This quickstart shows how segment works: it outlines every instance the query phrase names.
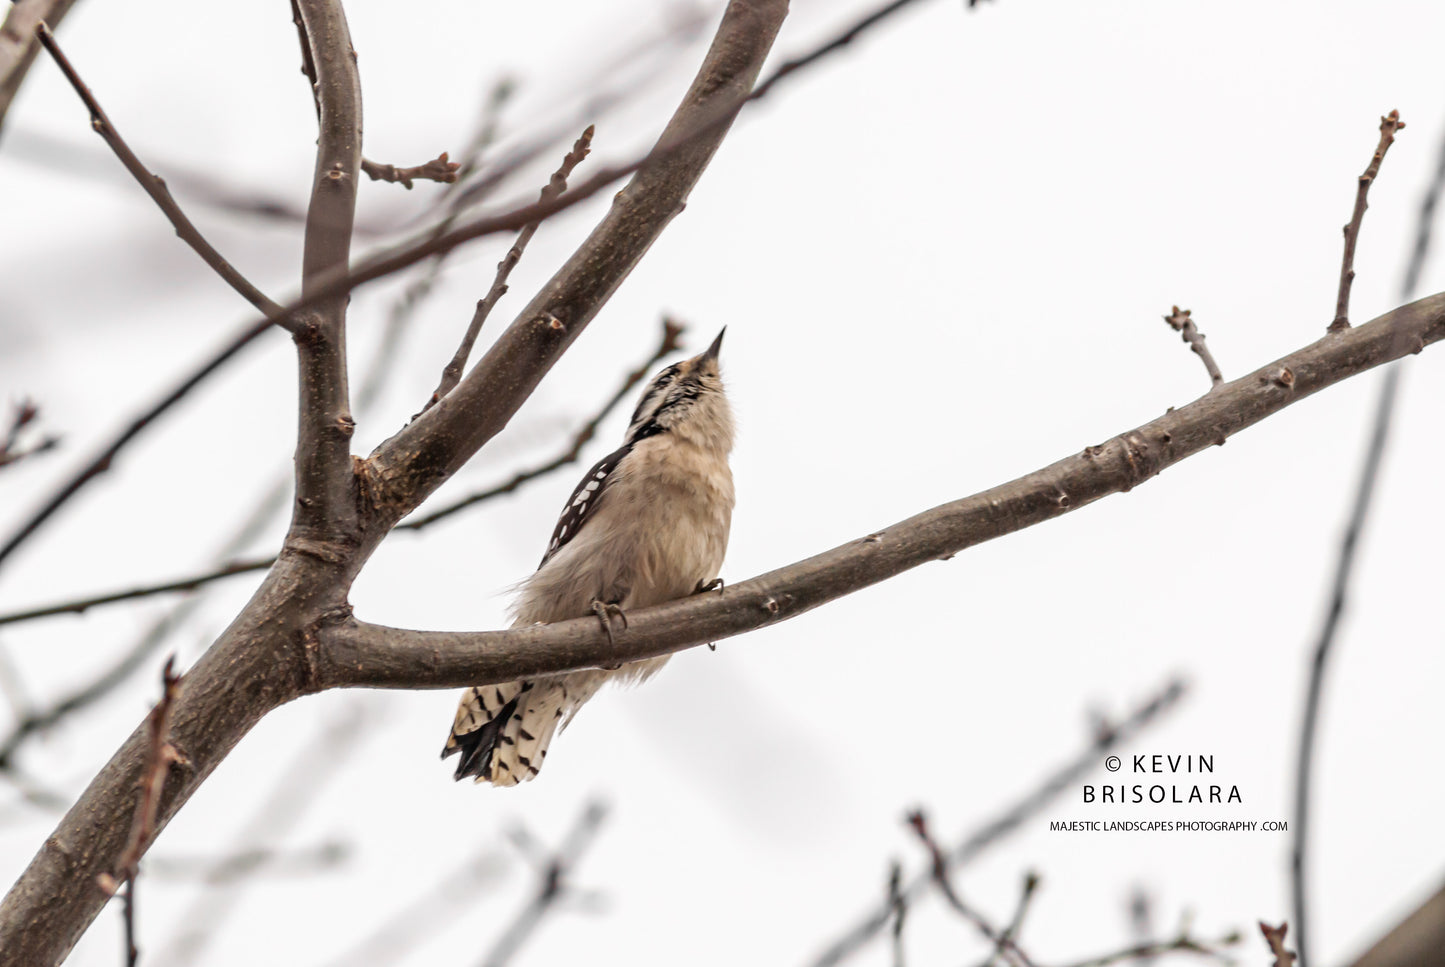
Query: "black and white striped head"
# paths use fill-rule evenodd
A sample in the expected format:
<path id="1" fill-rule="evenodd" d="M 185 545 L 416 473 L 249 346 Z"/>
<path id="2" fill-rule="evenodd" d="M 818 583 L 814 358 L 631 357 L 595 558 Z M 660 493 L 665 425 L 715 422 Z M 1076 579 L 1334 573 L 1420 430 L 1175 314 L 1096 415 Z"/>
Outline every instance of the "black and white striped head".
<path id="1" fill-rule="evenodd" d="M 732 442 L 732 420 L 719 371 L 719 354 L 725 327 L 704 353 L 667 367 L 657 374 L 645 390 L 633 415 L 625 440 L 628 445 L 662 433 L 673 433 L 702 445 L 730 451 Z"/>

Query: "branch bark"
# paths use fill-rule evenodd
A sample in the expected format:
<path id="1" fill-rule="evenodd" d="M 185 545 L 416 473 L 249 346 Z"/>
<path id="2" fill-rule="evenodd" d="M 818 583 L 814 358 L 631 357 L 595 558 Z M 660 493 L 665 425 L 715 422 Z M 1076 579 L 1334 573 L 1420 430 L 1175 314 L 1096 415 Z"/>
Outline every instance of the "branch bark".
<path id="1" fill-rule="evenodd" d="M 325 300 L 299 319 L 293 335 L 300 362 L 300 417 L 296 455 L 297 497 L 290 539 L 321 547 L 354 534 L 358 526 L 357 501 L 351 464 L 350 439 L 355 426 L 349 404 L 345 333 L 346 295 Z M 361 89 L 345 17 L 339 0 L 297 0 L 318 81 L 315 86 L 320 127 L 312 194 L 307 218 L 303 259 L 303 297 L 316 293 L 328 274 L 347 269 L 354 218 L 362 138 Z M 316 552 L 339 559 L 345 552 L 325 549 Z"/>
<path id="2" fill-rule="evenodd" d="M 1445 292 L 1396 309 L 1360 327 L 1333 334 L 1150 422 L 1023 477 L 975 495 L 937 507 L 798 563 L 729 586 L 720 594 L 699 595 L 628 613 L 628 626 L 607 635 L 589 618 L 495 632 L 402 631 L 345 618 L 324 627 L 312 655 L 315 687 L 441 688 L 497 683 L 580 668 L 606 666 L 663 655 L 774 624 L 928 562 L 947 558 L 969 547 L 1064 514 L 1111 494 L 1129 491 L 1166 469 L 1332 384 L 1445 338 Z"/>

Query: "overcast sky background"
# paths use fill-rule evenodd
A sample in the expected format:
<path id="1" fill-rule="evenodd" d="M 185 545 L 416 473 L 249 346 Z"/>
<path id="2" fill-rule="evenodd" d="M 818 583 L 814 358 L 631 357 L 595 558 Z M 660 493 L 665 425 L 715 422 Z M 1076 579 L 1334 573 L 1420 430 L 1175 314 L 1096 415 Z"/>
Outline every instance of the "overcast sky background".
<path id="1" fill-rule="evenodd" d="M 1189 680 L 1188 699 L 1126 752 L 1213 755 L 1216 781 L 1240 787 L 1242 805 L 1086 807 L 1079 788 L 957 877 L 961 892 L 1002 924 L 1027 869 L 1043 875 L 1021 942 L 1040 963 L 1065 962 L 1126 945 L 1130 891 L 1147 890 L 1163 933 L 1188 909 L 1201 936 L 1249 930 L 1243 960 L 1265 961 L 1253 922 L 1289 918 L 1286 833 L 1050 833 L 1049 819 L 1288 820 L 1304 677 L 1377 389 L 1375 373 L 1323 392 L 1134 491 L 918 570 L 782 625 L 679 657 L 645 689 L 603 693 L 558 740 L 539 781 L 513 791 L 454 784 L 437 757 L 454 709 L 454 692 L 330 693 L 287 706 L 260 723 L 162 835 L 153 861 L 261 846 L 351 845 L 348 862 L 325 875 L 258 877 L 233 899 L 151 871 L 141 889 L 141 937 L 149 964 L 329 964 L 472 856 L 482 874 L 407 940 L 406 965 L 476 963 L 529 896 L 536 880 L 504 834 L 519 823 L 550 845 L 594 797 L 612 809 L 575 881 L 601 894 L 601 912 L 559 911 L 515 963 L 803 964 L 883 895 L 889 860 L 924 868 L 901 815 L 921 803 L 948 842 L 988 820 L 1085 746 L 1092 712 L 1121 715 L 1177 674 Z M 655 343 L 661 312 L 687 320 L 693 352 L 728 325 L 723 365 L 740 426 L 733 462 L 739 497 L 724 578 L 737 582 L 1045 465 L 1192 400 L 1209 386 L 1202 366 L 1160 319 L 1175 304 L 1191 308 L 1228 379 L 1318 339 L 1334 313 L 1341 235 L 1382 114 L 1397 107 L 1407 122 L 1373 191 L 1357 258 L 1352 317 L 1362 322 L 1395 305 L 1417 209 L 1445 130 L 1439 50 L 1445 7 L 1427 2 L 1239 4 L 932 0 L 904 13 L 746 111 L 675 223 L 508 428 L 432 502 L 466 494 L 550 455 Z M 51 64 L 38 61 L 0 136 L 0 391 L 37 399 L 64 449 L 3 473 L 5 533 L 86 453 L 253 313 L 194 257 L 89 130 L 83 109 Z M 1314 795 L 1314 952 L 1320 965 L 1351 958 L 1439 885 L 1445 863 L 1439 590 L 1444 350 L 1412 360 L 1347 622 L 1328 674 Z M 87 1 L 62 25 L 60 40 L 117 125 L 221 250 L 276 299 L 296 291 L 300 229 L 208 208 L 180 172 L 305 205 L 316 127 L 286 6 Z M 589 169 L 633 156 L 660 128 L 701 61 L 719 6 L 686 44 L 662 41 L 687 7 L 658 2 L 440 3 L 417 8 L 357 1 L 347 7 L 365 89 L 366 155 L 403 165 L 461 149 L 487 89 L 505 73 L 519 82 L 503 127 L 520 136 L 574 116 L 585 98 L 629 77 L 651 77 L 648 94 L 600 120 Z M 286 470 L 295 431 L 290 341 L 273 333 L 141 440 L 0 574 L 0 611 L 192 572 L 208 564 L 241 518 Z M 509 586 L 531 572 L 579 467 L 419 535 L 398 534 L 379 550 L 352 594 L 361 618 L 414 628 L 501 627 Z M 464 248 L 396 354 L 394 381 L 357 430 L 359 454 L 387 437 L 426 399 L 510 238 Z M 173 603 L 159 600 L 0 630 L 0 643 L 33 695 L 60 694 L 121 650 Z M 22 761 L 48 785 L 74 797 L 154 701 L 161 654 L 119 696 L 32 743 Z M 599 197 L 539 231 L 481 341 L 487 344 L 593 226 L 607 202 Z M 908 921 L 911 964 L 963 963 L 983 946 L 933 898 Z M 186 665 L 217 635 L 258 582 L 247 576 L 215 586 L 173 642 Z M 797 0 L 773 60 L 806 49 L 875 4 Z M 4 795 L 0 869 L 17 876 L 58 818 Z M 350 313 L 354 374 L 371 358 L 397 284 L 360 291 Z M 437 193 L 363 184 L 360 219 L 403 223 Z M 71 958 L 79 966 L 116 964 L 121 915 L 108 907 Z M 532 197 L 561 151 L 512 181 L 497 205 Z M 304 808 L 265 818 L 278 781 L 301 789 Z M 586 461 L 612 450 L 631 404 L 607 422 Z M 184 947 L 184 932 L 220 909 L 203 947 Z M 247 550 L 274 551 L 285 524 L 279 518 Z M 1418 294 L 1445 283 L 1437 248 Z M 876 943 L 856 963 L 889 962 Z"/>

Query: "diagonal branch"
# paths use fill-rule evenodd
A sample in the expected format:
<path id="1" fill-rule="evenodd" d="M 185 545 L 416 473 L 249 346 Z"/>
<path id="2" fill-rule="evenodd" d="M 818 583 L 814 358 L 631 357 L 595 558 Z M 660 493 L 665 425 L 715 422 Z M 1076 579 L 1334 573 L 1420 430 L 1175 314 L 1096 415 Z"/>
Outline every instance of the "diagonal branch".
<path id="1" fill-rule="evenodd" d="M 36 29 L 36 36 L 54 60 L 90 113 L 92 128 L 103 138 L 126 168 L 157 205 L 175 228 L 177 234 L 229 285 L 257 309 L 270 317 L 281 313 L 281 307 L 258 289 L 227 261 L 200 233 L 174 200 L 164 180 L 149 171 L 124 140 L 63 52 L 45 24 L 41 22 Z"/>
<path id="2" fill-rule="evenodd" d="M 346 297 L 320 300 L 312 311 L 298 317 L 294 335 L 300 363 L 300 416 L 296 455 L 297 501 L 290 538 L 325 544 L 354 532 L 357 518 L 350 448 L 353 426 L 348 393 L 345 329 Z M 303 256 L 303 297 L 314 295 L 327 274 L 345 270 L 348 264 L 361 156 L 361 89 L 345 17 L 339 0 L 297 0 L 316 78 L 315 91 L 319 115 L 319 134 L 311 200 L 308 210 Z"/>
<path id="3" fill-rule="evenodd" d="M 317 687 L 456 687 L 500 682 L 588 667 L 601 667 L 663 655 L 792 618 L 818 606 L 928 562 L 948 558 L 969 547 L 1068 513 L 1100 498 L 1133 489 L 1174 464 L 1213 445 L 1329 385 L 1445 338 L 1444 292 L 1400 308 L 1358 328 L 1334 334 L 1145 424 L 1014 481 L 936 508 L 803 561 L 728 587 L 723 594 L 695 596 L 628 613 L 628 627 L 607 636 L 591 618 L 491 632 L 404 631 L 348 620 L 325 629 L 314 659 Z"/>
<path id="4" fill-rule="evenodd" d="M 471 506 L 513 492 L 529 481 L 576 462 L 586 444 L 591 441 L 600 425 L 607 417 L 650 373 L 654 365 L 680 348 L 678 339 L 685 327 L 668 317 L 664 317 L 661 341 L 651 356 L 625 377 L 621 385 L 596 414 L 575 433 L 567 450 L 546 463 L 516 473 L 506 482 L 460 499 L 414 520 L 409 519 L 396 526 L 394 530 L 419 530 L 449 517 Z"/>
<path id="5" fill-rule="evenodd" d="M 472 319 L 455 354 L 445 367 L 440 381 L 426 406 L 431 407 L 458 385 L 473 347 L 483 325 L 498 301 L 508 290 L 508 279 L 541 222 L 531 222 L 523 228 L 497 268 L 493 283 L 484 297 L 478 302 Z M 565 191 L 567 179 L 575 168 L 589 153 L 595 127 L 588 125 L 540 193 L 541 202 L 558 197 Z"/>

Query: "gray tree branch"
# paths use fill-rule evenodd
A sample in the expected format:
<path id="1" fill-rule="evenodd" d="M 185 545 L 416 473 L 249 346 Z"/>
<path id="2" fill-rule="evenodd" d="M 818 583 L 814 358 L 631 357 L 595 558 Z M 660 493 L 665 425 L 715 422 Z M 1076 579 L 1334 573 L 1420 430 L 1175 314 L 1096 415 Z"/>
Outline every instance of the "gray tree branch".
<path id="1" fill-rule="evenodd" d="M 357 527 L 357 504 L 351 467 L 350 439 L 355 426 L 349 404 L 345 331 L 347 297 L 340 296 L 324 301 L 296 320 L 298 325 L 293 334 L 300 362 L 300 416 L 296 455 L 297 496 L 290 541 L 306 541 L 313 549 L 353 535 Z M 329 273 L 344 271 L 348 264 L 361 156 L 362 114 L 360 80 L 343 10 L 339 0 L 297 0 L 317 78 L 315 86 L 320 128 L 311 200 L 306 223 L 303 258 L 303 297 L 315 292 Z M 344 552 L 317 550 L 321 554 L 340 556 Z"/>
<path id="2" fill-rule="evenodd" d="M 998 487 L 932 509 L 808 559 L 727 587 L 721 594 L 699 595 L 628 613 L 627 627 L 607 635 L 591 617 L 496 632 L 405 631 L 339 617 L 323 628 L 311 652 L 313 688 L 361 686 L 411 688 L 468 686 L 645 659 L 720 640 L 787 619 L 928 562 L 946 559 L 967 548 L 1062 515 L 1108 495 L 1131 490 L 1181 460 L 1210 447 L 1323 388 L 1445 338 L 1445 292 L 1401 307 L 1355 329 L 1339 331 L 1148 423 Z"/>

